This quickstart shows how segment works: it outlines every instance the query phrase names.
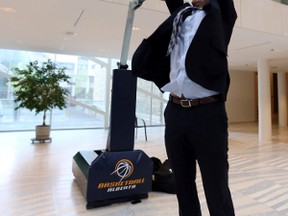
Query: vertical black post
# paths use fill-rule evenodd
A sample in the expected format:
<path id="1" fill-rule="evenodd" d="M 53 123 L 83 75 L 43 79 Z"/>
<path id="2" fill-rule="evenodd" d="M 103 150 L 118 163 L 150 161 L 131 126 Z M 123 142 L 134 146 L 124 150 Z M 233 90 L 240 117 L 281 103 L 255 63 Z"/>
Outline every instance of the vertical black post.
<path id="1" fill-rule="evenodd" d="M 153 163 L 143 151 L 139 150 L 135 152 L 134 147 L 135 117 L 136 99 L 137 77 L 133 75 L 131 70 L 127 70 L 128 66 L 126 63 L 127 59 L 130 38 L 135 10 L 140 7 L 144 0 L 131 0 L 129 4 L 129 8 L 124 38 L 121 59 L 118 69 L 113 70 L 111 101 L 110 116 L 110 124 L 108 138 L 106 147 L 106 151 L 101 150 L 84 152 L 78 152 L 73 158 L 73 166 L 72 171 L 80 187 L 86 198 L 87 203 L 86 207 L 90 208 L 112 204 L 113 203 L 147 198 L 152 185 L 152 179 Z M 129 185 L 122 188 L 121 183 Z M 113 184 L 119 182 L 119 186 Z M 124 170 L 124 176 L 122 175 Z"/>
<path id="2" fill-rule="evenodd" d="M 112 88 L 111 99 L 110 122 L 109 132 L 108 137 L 106 149 L 108 151 L 129 151 L 134 149 L 135 116 L 136 100 L 137 77 L 133 75 L 131 70 L 121 69 L 114 69 L 113 72 Z"/>

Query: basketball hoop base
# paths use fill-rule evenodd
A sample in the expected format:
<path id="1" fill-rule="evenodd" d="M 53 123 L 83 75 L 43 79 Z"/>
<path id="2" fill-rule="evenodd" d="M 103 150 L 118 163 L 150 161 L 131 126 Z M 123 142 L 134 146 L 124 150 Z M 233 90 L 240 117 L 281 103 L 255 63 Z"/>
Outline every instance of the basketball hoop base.
<path id="1" fill-rule="evenodd" d="M 153 163 L 149 157 L 144 152 L 140 150 L 112 152 L 97 150 L 95 151 L 79 151 L 73 158 L 73 162 L 72 171 L 81 190 L 87 201 L 86 208 L 89 209 L 97 207 L 104 206 L 119 202 L 123 202 L 147 198 L 148 194 L 151 190 L 152 180 Z"/>

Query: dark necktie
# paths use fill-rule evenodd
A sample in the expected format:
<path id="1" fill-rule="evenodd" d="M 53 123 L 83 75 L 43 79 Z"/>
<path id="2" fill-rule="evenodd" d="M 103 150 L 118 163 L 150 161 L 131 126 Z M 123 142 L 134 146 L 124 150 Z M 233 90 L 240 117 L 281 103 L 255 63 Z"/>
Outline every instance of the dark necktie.
<path id="1" fill-rule="evenodd" d="M 192 14 L 193 14 L 193 12 L 200 9 L 192 6 L 187 6 L 178 12 L 178 13 L 174 19 L 173 24 L 173 28 L 171 37 L 168 48 L 167 53 L 168 56 L 172 51 L 180 39 L 180 35 L 182 23 L 183 23 L 186 17 Z"/>

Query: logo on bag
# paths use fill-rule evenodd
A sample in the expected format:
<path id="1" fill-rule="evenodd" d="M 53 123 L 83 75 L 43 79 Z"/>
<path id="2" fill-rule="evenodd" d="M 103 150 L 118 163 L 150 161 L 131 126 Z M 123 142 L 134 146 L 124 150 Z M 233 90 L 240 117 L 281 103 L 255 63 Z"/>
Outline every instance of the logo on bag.
<path id="1" fill-rule="evenodd" d="M 132 174 L 134 171 L 134 166 L 132 162 L 130 160 L 126 159 L 120 159 L 116 164 L 114 168 L 114 171 L 109 175 L 116 175 L 121 179 L 118 181 L 113 181 L 101 182 L 99 183 L 97 188 L 100 189 L 106 190 L 107 193 L 112 193 L 122 191 L 129 191 L 136 190 L 138 185 L 142 185 L 146 182 L 144 177 L 140 177 L 131 179 L 128 179 Z"/>
<path id="2" fill-rule="evenodd" d="M 111 174 L 111 175 L 116 174 L 120 177 L 120 182 L 124 179 L 128 178 L 132 174 L 134 170 L 134 166 L 132 162 L 131 161 L 126 159 L 121 159 L 123 160 L 118 161 L 115 167 L 115 169 Z"/>

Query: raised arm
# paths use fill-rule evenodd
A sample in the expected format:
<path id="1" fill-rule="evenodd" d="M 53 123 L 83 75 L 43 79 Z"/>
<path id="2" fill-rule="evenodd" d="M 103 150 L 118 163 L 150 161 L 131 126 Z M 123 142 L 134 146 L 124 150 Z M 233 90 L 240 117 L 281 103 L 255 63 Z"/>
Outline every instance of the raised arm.
<path id="1" fill-rule="evenodd" d="M 234 25 L 237 18 L 237 14 L 235 9 L 233 0 L 216 0 L 218 3 L 221 11 L 222 20 L 223 22 L 226 34 L 225 37 L 227 45 L 228 44 L 230 40 L 233 28 Z M 211 0 L 211 1 L 215 1 L 215 0 Z"/>
<path id="2" fill-rule="evenodd" d="M 165 0 L 167 6 L 169 10 L 169 11 L 171 14 L 184 3 L 183 0 Z"/>
<path id="3" fill-rule="evenodd" d="M 237 17 L 237 15 L 235 9 L 233 0 L 217 0 L 218 3 L 222 13 L 223 18 L 226 19 L 231 19 L 235 21 Z"/>

